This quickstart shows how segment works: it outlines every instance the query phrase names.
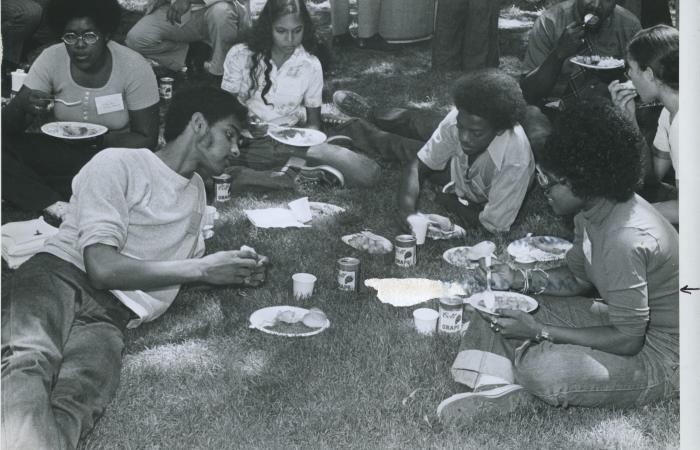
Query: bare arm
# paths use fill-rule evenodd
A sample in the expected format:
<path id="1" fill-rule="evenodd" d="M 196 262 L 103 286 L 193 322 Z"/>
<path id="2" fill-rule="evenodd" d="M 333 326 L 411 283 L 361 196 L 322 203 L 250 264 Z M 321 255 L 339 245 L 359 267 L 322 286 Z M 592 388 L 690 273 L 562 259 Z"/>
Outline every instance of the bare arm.
<path id="1" fill-rule="evenodd" d="M 543 328 L 549 332 L 551 341 L 558 344 L 571 344 L 589 347 L 609 353 L 625 356 L 631 356 L 637 354 L 643 346 L 645 340 L 644 336 L 632 336 L 624 334 L 612 325 L 580 328 L 575 328 L 545 325 L 541 323 L 533 316 L 525 312 L 514 310 L 498 310 L 503 317 L 496 318 L 501 335 L 511 338 L 534 339 Z"/>
<path id="2" fill-rule="evenodd" d="M 159 107 L 157 103 L 149 107 L 136 111 L 128 110 L 130 131 L 123 133 L 108 133 L 104 139 L 104 147 L 146 148 L 155 149 L 158 142 L 158 130 L 159 118 L 158 111 Z"/>
<path id="3" fill-rule="evenodd" d="M 2 127 L 4 135 L 23 133 L 35 117 L 39 115 L 46 114 L 49 103 L 50 95 L 42 91 L 31 89 L 24 85 L 18 94 L 7 106 L 2 109 Z"/>
<path id="4" fill-rule="evenodd" d="M 575 276 L 568 267 L 564 266 L 546 271 L 538 270 L 530 271 L 528 278 L 528 292 L 556 296 L 574 296 L 584 294 L 592 290 L 592 284 Z M 504 264 L 493 265 L 492 272 L 492 284 L 494 289 L 503 290 L 522 290 L 525 286 L 524 273 L 518 270 L 515 270 Z M 483 268 L 480 271 L 482 278 L 485 279 Z"/>
<path id="5" fill-rule="evenodd" d="M 563 64 L 567 58 L 577 53 L 584 44 L 583 41 L 584 32 L 582 24 L 574 22 L 567 26 L 565 30 L 559 38 L 555 47 L 550 52 L 542 63 L 536 68 L 524 76 L 521 81 L 521 87 L 524 96 L 528 103 L 536 103 L 549 94 L 553 88 L 559 76 Z"/>
<path id="6" fill-rule="evenodd" d="M 85 247 L 84 258 L 87 275 L 92 285 L 99 289 L 146 290 L 193 282 L 202 282 L 219 285 L 238 284 L 250 281 L 250 285 L 260 284 L 264 279 L 267 258 L 256 255 L 254 251 L 244 250 L 222 251 L 197 259 L 189 259 L 173 261 L 161 261 L 139 260 L 120 254 L 115 247 L 103 244 L 95 244 Z"/>
<path id="7" fill-rule="evenodd" d="M 306 127 L 318 130 L 320 130 L 321 126 L 321 107 L 313 108 L 306 107 L 306 112 L 307 116 Z"/>

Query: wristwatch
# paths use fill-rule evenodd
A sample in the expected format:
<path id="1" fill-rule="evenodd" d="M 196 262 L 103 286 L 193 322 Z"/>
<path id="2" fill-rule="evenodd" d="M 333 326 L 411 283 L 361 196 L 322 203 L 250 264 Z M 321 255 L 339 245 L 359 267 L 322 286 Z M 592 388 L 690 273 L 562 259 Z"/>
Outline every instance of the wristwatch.
<path id="1" fill-rule="evenodd" d="M 537 334 L 535 338 L 536 342 L 541 342 L 545 340 L 552 342 L 552 339 L 549 332 L 546 328 L 543 327 Z"/>

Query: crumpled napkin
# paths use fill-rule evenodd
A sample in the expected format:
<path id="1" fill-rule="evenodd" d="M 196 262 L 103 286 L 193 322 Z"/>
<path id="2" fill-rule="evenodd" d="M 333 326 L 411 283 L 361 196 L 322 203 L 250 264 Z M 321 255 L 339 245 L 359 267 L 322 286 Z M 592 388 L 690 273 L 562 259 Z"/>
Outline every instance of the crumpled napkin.
<path id="1" fill-rule="evenodd" d="M 299 227 L 311 227 L 306 223 L 311 221 L 312 217 L 311 209 L 308 201 L 308 197 L 304 197 L 288 203 L 289 208 L 271 208 L 252 210 L 245 210 L 246 215 L 255 226 L 261 228 L 276 228 Z"/>
<path id="2" fill-rule="evenodd" d="M 37 253 L 42 249 L 47 238 L 57 233 L 59 229 L 48 224 L 44 220 L 42 216 L 38 218 L 26 221 L 8 223 L 2 226 L 2 257 L 11 269 L 17 268 L 32 256 Z"/>

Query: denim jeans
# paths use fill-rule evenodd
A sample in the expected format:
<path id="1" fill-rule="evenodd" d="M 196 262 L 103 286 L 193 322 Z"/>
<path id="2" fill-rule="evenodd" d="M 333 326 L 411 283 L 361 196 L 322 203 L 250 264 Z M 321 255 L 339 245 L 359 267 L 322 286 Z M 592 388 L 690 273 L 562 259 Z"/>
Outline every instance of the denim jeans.
<path id="1" fill-rule="evenodd" d="M 131 314 L 111 293 L 91 288 L 86 274 L 71 264 L 49 254 L 40 253 L 22 265 L 12 277 L 8 291 L 3 290 L 2 315 L 2 449 L 52 449 L 75 448 L 80 437 L 91 430 L 116 391 L 119 380 L 123 347 L 123 332 Z"/>
<path id="2" fill-rule="evenodd" d="M 641 351 L 633 356 L 621 356 L 582 346 L 545 342 L 539 343 L 507 339 L 492 330 L 487 322 L 474 313 L 468 330 L 462 339 L 461 349 L 451 370 L 456 381 L 474 387 L 480 374 L 495 376 L 521 385 L 530 393 L 553 406 L 630 407 L 677 396 L 679 389 L 679 361 L 678 336 L 658 332 L 652 327 L 647 331 L 645 343 Z M 560 298 L 542 296 L 538 299 L 540 304 L 535 316 L 543 324 L 576 328 L 610 325 L 607 314 L 591 311 L 592 300 L 580 297 Z"/>

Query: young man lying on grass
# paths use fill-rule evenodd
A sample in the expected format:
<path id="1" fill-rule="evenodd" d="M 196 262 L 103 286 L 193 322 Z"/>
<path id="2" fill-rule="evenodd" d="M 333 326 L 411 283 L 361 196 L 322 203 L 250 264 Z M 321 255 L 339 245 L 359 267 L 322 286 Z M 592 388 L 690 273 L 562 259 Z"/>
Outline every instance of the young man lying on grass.
<path id="1" fill-rule="evenodd" d="M 91 159 L 74 178 L 69 210 L 57 234 L 46 242 L 44 250 L 22 265 L 13 277 L 2 307 L 2 449 L 52 449 L 75 448 L 81 435 L 89 432 L 118 388 L 125 328 L 156 319 L 171 305 L 182 283 L 201 282 L 217 285 L 241 284 L 255 287 L 264 281 L 268 259 L 248 247 L 204 256 L 203 220 L 206 203 L 203 180 L 197 172 L 221 173 L 231 152 L 237 152 L 238 133 L 246 119 L 246 110 L 227 93 L 214 87 L 180 92 L 173 100 L 165 120 L 165 147 L 161 150 L 113 148 L 104 150 Z"/>
<path id="2" fill-rule="evenodd" d="M 418 153 L 403 175 L 398 195 L 398 207 L 403 218 L 415 213 L 421 186 L 427 178 L 444 186 L 436 200 L 467 225 L 474 227 L 480 224 L 491 233 L 508 231 L 517 215 L 533 176 L 535 164 L 528 137 L 519 123 L 525 111 L 526 105 L 517 81 L 504 73 L 494 69 L 469 73 L 457 80 L 452 90 L 455 107 L 442 121 L 429 140 Z"/>
<path id="3" fill-rule="evenodd" d="M 442 420 L 466 423 L 475 418 L 512 412 L 516 406 L 536 402 L 536 398 L 554 406 L 629 407 L 675 397 L 679 391 L 678 233 L 656 209 L 635 193 L 640 177 L 641 165 L 635 130 L 609 103 L 582 105 L 564 112 L 539 161 L 537 178 L 555 214 L 574 215 L 575 235 L 573 247 L 566 253 L 566 266 L 548 270 L 519 271 L 502 264 L 493 269 L 494 288 L 542 294 L 535 314 L 509 309 L 498 310 L 499 316 L 484 314 L 472 320 L 452 369 L 456 381 L 471 387 L 473 391 L 452 396 L 441 403 L 437 411 Z M 583 296 L 591 293 L 594 287 L 602 298 L 602 303 Z"/>

